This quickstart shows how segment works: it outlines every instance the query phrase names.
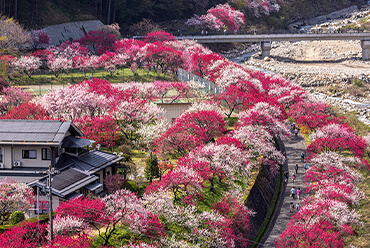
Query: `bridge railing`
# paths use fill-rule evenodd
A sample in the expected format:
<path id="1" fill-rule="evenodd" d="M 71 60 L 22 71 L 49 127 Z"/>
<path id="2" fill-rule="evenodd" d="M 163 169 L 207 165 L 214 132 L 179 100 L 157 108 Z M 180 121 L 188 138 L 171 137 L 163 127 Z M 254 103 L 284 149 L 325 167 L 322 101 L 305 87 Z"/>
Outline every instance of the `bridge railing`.
<path id="1" fill-rule="evenodd" d="M 227 31 L 225 34 L 223 30 L 219 31 L 208 31 L 206 32 L 201 30 L 181 31 L 174 31 L 170 32 L 175 36 L 177 37 L 186 36 L 202 36 L 223 35 L 252 35 L 257 34 L 261 35 L 268 34 L 297 34 L 318 33 L 361 33 L 365 32 L 365 31 L 361 29 L 357 29 L 345 30 L 336 28 L 334 29 L 323 28 L 319 28 L 316 30 L 301 32 L 298 29 L 296 32 L 292 32 L 288 30 L 280 31 L 282 30 L 260 30 L 256 31 L 252 30 L 244 31 L 245 30 L 240 30 L 236 32 L 232 31 Z"/>
<path id="2" fill-rule="evenodd" d="M 224 90 L 223 88 L 217 85 L 210 81 L 198 76 L 183 69 L 179 68 L 178 69 L 178 77 L 179 81 L 188 82 L 194 82 L 199 85 L 201 90 L 203 90 L 204 93 L 209 94 L 221 94 Z"/>

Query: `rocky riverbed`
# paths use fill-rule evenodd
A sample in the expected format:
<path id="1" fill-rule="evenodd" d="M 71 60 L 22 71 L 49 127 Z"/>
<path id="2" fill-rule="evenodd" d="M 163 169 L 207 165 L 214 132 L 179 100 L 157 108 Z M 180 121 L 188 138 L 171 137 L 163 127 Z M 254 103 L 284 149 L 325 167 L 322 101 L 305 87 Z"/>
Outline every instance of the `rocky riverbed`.
<path id="1" fill-rule="evenodd" d="M 267 58 L 260 58 L 257 53 L 244 63 L 247 66 L 252 66 L 265 69 L 280 74 L 287 79 L 294 81 L 314 94 L 321 100 L 337 106 L 340 110 L 344 111 L 355 112 L 365 123 L 370 124 L 370 61 L 365 61 L 361 60 L 361 48 L 359 42 L 355 41 L 303 41 L 294 43 L 284 42 L 274 43 L 271 52 L 271 56 Z"/>
<path id="2" fill-rule="evenodd" d="M 370 124 L 370 61 L 363 61 L 360 41 L 302 41 L 300 42 L 273 42 L 270 57 L 262 58 L 259 56 L 260 50 L 259 44 L 239 44 L 232 49 L 220 52 L 223 56 L 246 66 L 252 66 L 251 69 L 264 69 L 281 75 L 288 80 L 294 81 L 312 93 L 320 100 L 334 105 L 344 112 L 355 112 L 363 122 Z M 351 24 L 356 25 L 364 20 L 363 18 L 370 15 L 369 7 L 363 10 L 352 10 L 337 20 L 331 20 L 317 26 L 313 23 L 310 27 L 326 27 L 321 32 L 336 30 L 346 24 Z"/>

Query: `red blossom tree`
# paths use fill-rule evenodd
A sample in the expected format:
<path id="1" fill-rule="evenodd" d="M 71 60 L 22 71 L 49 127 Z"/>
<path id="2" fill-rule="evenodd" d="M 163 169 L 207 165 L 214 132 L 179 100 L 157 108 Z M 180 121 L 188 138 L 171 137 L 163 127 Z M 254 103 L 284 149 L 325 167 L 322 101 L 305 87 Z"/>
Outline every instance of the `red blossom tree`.
<path id="1" fill-rule="evenodd" d="M 155 73 L 159 71 L 163 73 L 167 73 L 169 71 L 175 73 L 177 68 L 183 64 L 182 56 L 182 52 L 174 49 L 173 47 L 166 46 L 159 42 L 154 42 L 156 43 L 151 43 L 147 45 L 147 51 L 145 59 L 147 65 L 150 69 L 154 69 Z"/>
<path id="2" fill-rule="evenodd" d="M 20 119 L 39 120 L 51 120 L 53 119 L 45 109 L 41 106 L 37 104 L 30 102 L 26 102 L 12 109 L 7 113 L 4 115 L 0 117 L 0 119 Z"/>
<path id="3" fill-rule="evenodd" d="M 170 128 L 159 138 L 155 141 L 156 151 L 160 154 L 165 155 L 167 154 L 176 157 L 185 155 L 192 149 L 202 144 L 205 144 L 213 140 L 217 137 L 222 135 L 226 131 L 225 127 L 226 123 L 221 115 L 215 111 L 206 111 L 203 110 L 195 112 L 190 112 L 182 114 Z"/>
<path id="4" fill-rule="evenodd" d="M 113 35 L 109 35 L 102 31 L 89 31 L 89 32 L 85 34 L 86 35 L 76 41 L 88 47 L 93 54 L 100 55 L 106 52 L 107 51 L 112 51 L 114 48 L 114 44 L 117 40 L 117 38 Z"/>
<path id="5" fill-rule="evenodd" d="M 105 147 L 112 150 L 114 146 L 119 142 L 120 138 L 120 134 L 119 129 L 115 120 L 109 116 L 105 115 L 106 116 L 100 116 L 91 118 L 90 116 L 85 116 L 81 118 L 75 120 L 74 122 L 80 129 L 84 134 L 85 137 L 89 139 L 95 140 L 97 144 L 100 144 Z"/>
<path id="6" fill-rule="evenodd" d="M 13 247 L 14 248 L 26 248 L 24 247 L 35 248 L 42 247 L 47 241 L 47 235 L 46 224 L 42 224 L 35 222 L 23 222 L 21 225 L 10 228 L 0 235 L 0 247 L 3 248 Z"/>
<path id="7" fill-rule="evenodd" d="M 116 174 L 114 175 L 110 175 L 105 178 L 107 179 L 104 179 L 104 184 L 107 189 L 110 193 L 112 193 L 118 190 L 125 188 L 126 184 L 125 176 L 120 174 Z"/>
<path id="8" fill-rule="evenodd" d="M 92 242 L 91 238 L 89 238 L 87 234 L 81 234 L 83 235 L 69 236 L 58 236 L 54 237 L 53 241 L 42 247 L 49 248 L 61 248 L 59 247 L 68 248 L 77 248 L 75 247 L 82 248 L 91 248 L 92 246 Z"/>
<path id="9" fill-rule="evenodd" d="M 149 33 L 147 34 L 144 41 L 147 43 L 160 42 L 162 43 L 166 41 L 174 41 L 175 39 L 175 37 L 173 35 L 162 30 L 160 31 Z"/>
<path id="10" fill-rule="evenodd" d="M 250 243 L 249 244 L 247 233 L 251 232 L 251 228 L 249 216 L 249 210 L 245 206 L 241 204 L 235 199 L 230 196 L 227 196 L 222 199 L 213 206 L 212 208 L 218 211 L 222 215 L 230 220 L 232 224 L 231 227 L 234 232 L 236 244 L 237 247 L 249 247 Z"/>
<path id="11" fill-rule="evenodd" d="M 332 151 L 340 153 L 347 151 L 351 152 L 354 156 L 361 157 L 362 157 L 366 149 L 366 144 L 365 140 L 360 137 L 356 138 L 358 139 L 353 139 L 349 140 L 345 138 L 333 138 L 327 137 L 329 138 L 322 137 L 324 138 L 318 138 L 307 147 L 307 151 L 311 156 L 316 153 L 320 153 L 326 151 Z"/>
<path id="12" fill-rule="evenodd" d="M 289 247 L 296 248 L 321 247 L 336 248 L 343 247 L 343 241 L 340 237 L 340 233 L 336 230 L 330 222 L 323 220 L 319 220 L 315 223 L 311 224 L 307 224 L 303 223 L 295 224 L 289 223 L 287 228 L 279 237 L 276 243 L 277 248 Z"/>

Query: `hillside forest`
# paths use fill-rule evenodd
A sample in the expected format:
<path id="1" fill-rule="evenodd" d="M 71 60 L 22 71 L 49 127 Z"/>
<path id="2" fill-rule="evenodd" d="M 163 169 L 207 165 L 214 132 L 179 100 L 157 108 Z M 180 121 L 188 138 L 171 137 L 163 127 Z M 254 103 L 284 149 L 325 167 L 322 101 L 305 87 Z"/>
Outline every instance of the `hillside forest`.
<path id="1" fill-rule="evenodd" d="M 96 0 L 92 1 L 86 0 L 0 0 L 0 12 L 7 16 L 15 18 L 28 29 L 40 29 L 46 26 L 69 22 L 86 20 L 99 19 L 105 24 L 118 23 L 123 33 L 128 33 L 131 25 L 140 22 L 145 18 L 157 23 L 166 22 L 172 20 L 185 20 L 191 17 L 195 14 L 200 15 L 205 14 L 207 9 L 213 6 L 227 2 L 236 9 L 241 10 L 246 15 L 247 27 L 255 25 L 261 25 L 270 29 L 285 29 L 290 22 L 319 15 L 324 14 L 354 5 L 360 6 L 365 4 L 366 0 L 270 0 L 266 1 L 258 0 L 179 0 L 175 1 L 169 0 Z"/>

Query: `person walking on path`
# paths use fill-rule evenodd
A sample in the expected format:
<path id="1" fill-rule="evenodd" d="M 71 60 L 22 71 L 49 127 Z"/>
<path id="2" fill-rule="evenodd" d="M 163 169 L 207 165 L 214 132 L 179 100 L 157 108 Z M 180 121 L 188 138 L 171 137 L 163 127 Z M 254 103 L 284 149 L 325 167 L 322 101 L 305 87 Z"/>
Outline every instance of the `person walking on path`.
<path id="1" fill-rule="evenodd" d="M 292 124 L 292 129 L 295 130 L 296 129 L 296 125 L 294 121 Z"/>
<path id="2" fill-rule="evenodd" d="M 288 182 L 289 172 L 287 171 L 284 172 L 285 182 Z"/>
<path id="3" fill-rule="evenodd" d="M 296 205 L 296 213 L 298 213 L 300 209 L 300 206 L 299 201 Z"/>
<path id="4" fill-rule="evenodd" d="M 297 190 L 297 199 L 300 200 L 301 191 L 300 186 Z"/>
<path id="5" fill-rule="evenodd" d="M 296 175 L 297 173 L 298 175 L 298 168 L 299 168 L 297 163 L 295 166 Z"/>
<path id="6" fill-rule="evenodd" d="M 292 174 L 291 178 L 292 176 L 292 182 L 295 183 L 296 176 L 294 175 L 296 174 Z"/>
<path id="7" fill-rule="evenodd" d="M 296 127 L 294 130 L 295 136 L 299 135 L 298 134 L 298 129 Z"/>
<path id="8" fill-rule="evenodd" d="M 290 209 L 290 213 L 294 213 L 294 205 L 292 201 L 290 204 L 290 208 L 288 209 Z"/>
<path id="9" fill-rule="evenodd" d="M 293 201 L 291 194 L 291 190 L 294 185 L 296 192 L 299 186 L 301 190 L 301 193 L 299 203 L 301 207 L 301 202 L 305 195 L 305 185 L 304 185 L 300 175 L 295 174 L 295 165 L 298 164 L 300 168 L 298 169 L 303 171 L 303 167 L 305 163 L 300 163 L 301 159 L 300 155 L 306 150 L 306 144 L 303 136 L 299 135 L 296 138 L 294 135 L 294 130 L 292 126 L 289 128 L 292 134 L 292 137 L 285 141 L 284 144 L 287 160 L 287 168 L 284 168 L 284 172 L 289 170 L 289 175 L 288 177 L 290 180 L 293 173 L 297 176 L 300 180 L 296 180 L 292 185 L 288 179 L 288 184 L 283 185 L 287 187 L 283 187 L 284 191 L 281 200 L 281 205 L 278 206 L 276 212 L 277 216 L 272 221 L 269 230 L 266 235 L 261 241 L 262 245 L 259 247 L 275 247 L 276 241 L 284 230 L 286 229 L 288 225 L 293 213 L 290 212 L 290 203 L 293 202 L 294 206 L 294 213 L 296 209 L 296 205 L 298 201 L 295 194 L 295 198 Z M 307 160 L 308 168 L 306 169 L 310 169 L 311 164 Z M 300 214 L 301 209 L 299 209 Z"/>
<path id="10" fill-rule="evenodd" d="M 304 161 L 305 156 L 303 152 L 301 155 L 301 162 L 305 162 Z"/>
<path id="11" fill-rule="evenodd" d="M 307 172 L 308 168 L 308 164 L 306 163 L 304 166 L 305 172 Z"/>
<path id="12" fill-rule="evenodd" d="M 294 200 L 295 198 L 296 191 L 295 187 L 292 187 L 291 192 L 291 196 Z"/>

